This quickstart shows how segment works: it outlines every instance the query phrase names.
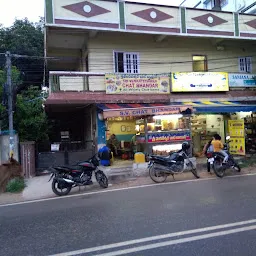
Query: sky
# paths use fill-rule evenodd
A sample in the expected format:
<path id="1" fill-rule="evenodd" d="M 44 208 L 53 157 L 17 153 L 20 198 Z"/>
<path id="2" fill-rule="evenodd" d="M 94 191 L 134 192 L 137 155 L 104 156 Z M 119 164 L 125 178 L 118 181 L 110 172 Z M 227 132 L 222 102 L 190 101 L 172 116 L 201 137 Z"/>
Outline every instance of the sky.
<path id="1" fill-rule="evenodd" d="M 27 17 L 30 21 L 35 22 L 39 21 L 39 17 L 44 15 L 44 0 L 0 0 L 0 22 L 3 26 L 8 27 L 12 25 L 16 17 L 17 18 L 23 18 Z M 137 2 L 154 3 L 168 5 L 176 5 L 176 6 L 183 2 L 182 0 L 131 0 L 129 1 Z M 192 0 L 187 0 L 187 2 L 191 1 Z"/>

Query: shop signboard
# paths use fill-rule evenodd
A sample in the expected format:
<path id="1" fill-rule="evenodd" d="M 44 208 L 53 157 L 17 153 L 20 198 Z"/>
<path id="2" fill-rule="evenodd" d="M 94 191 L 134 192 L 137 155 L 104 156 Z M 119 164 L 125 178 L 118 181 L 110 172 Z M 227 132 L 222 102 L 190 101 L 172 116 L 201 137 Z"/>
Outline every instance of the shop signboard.
<path id="1" fill-rule="evenodd" d="M 229 91 L 228 73 L 224 72 L 178 72 L 176 73 L 172 73 L 172 92 L 222 92 Z"/>
<path id="2" fill-rule="evenodd" d="M 104 111 L 103 114 L 104 118 L 117 117 L 145 116 L 163 115 L 166 114 L 179 114 L 184 111 L 187 111 L 189 108 L 192 112 L 192 108 L 187 106 L 162 106 L 164 107 L 158 106 L 160 107 L 152 107 L 124 109 L 116 109 Z"/>
<path id="3" fill-rule="evenodd" d="M 149 134 L 148 137 L 148 143 L 160 143 L 169 142 L 184 141 L 191 140 L 190 132 L 188 131 L 184 131 L 180 132 L 175 132 L 157 133 Z"/>
<path id="4" fill-rule="evenodd" d="M 245 155 L 245 139 L 244 124 L 244 120 L 228 120 L 229 134 L 231 138 L 230 139 L 230 147 L 229 149 L 231 154 L 241 155 Z"/>
<path id="5" fill-rule="evenodd" d="M 105 76 L 106 94 L 170 94 L 170 74 L 106 74 Z"/>
<path id="6" fill-rule="evenodd" d="M 229 86 L 232 87 L 236 87 L 241 88 L 241 87 L 245 88 L 252 87 L 256 87 L 256 74 L 241 74 L 230 73 L 229 76 Z"/>

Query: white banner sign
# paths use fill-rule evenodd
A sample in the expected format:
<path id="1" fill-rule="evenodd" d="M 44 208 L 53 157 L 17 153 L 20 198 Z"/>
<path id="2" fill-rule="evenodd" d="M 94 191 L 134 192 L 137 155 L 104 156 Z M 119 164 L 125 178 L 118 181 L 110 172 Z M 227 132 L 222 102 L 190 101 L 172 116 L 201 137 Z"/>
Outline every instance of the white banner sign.
<path id="1" fill-rule="evenodd" d="M 256 74 L 236 74 L 232 73 L 230 74 L 229 75 L 229 86 L 232 87 L 256 87 Z"/>
<path id="2" fill-rule="evenodd" d="M 172 92 L 220 92 L 229 91 L 228 78 L 228 73 L 222 72 L 179 72 L 181 73 L 175 72 L 177 73 L 172 73 Z"/>

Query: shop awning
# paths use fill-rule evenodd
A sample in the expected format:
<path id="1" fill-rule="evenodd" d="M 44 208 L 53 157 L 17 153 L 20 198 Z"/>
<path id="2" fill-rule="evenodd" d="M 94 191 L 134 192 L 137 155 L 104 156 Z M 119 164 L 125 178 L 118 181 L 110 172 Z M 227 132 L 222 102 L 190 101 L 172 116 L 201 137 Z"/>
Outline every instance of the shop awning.
<path id="1" fill-rule="evenodd" d="M 256 104 L 254 103 L 250 104 L 245 102 L 222 101 L 192 101 L 190 102 L 180 102 L 177 104 L 184 105 L 188 105 L 193 106 L 194 112 L 197 113 L 225 113 L 244 112 L 248 112 L 253 111 L 251 112 L 256 112 Z"/>
<path id="2" fill-rule="evenodd" d="M 153 115 L 174 114 L 191 114 L 193 109 L 192 106 L 186 105 L 180 104 L 182 105 L 160 104 L 98 104 L 97 107 L 102 110 L 103 110 L 103 114 L 104 118 L 116 117 L 129 116 L 138 116 Z"/>

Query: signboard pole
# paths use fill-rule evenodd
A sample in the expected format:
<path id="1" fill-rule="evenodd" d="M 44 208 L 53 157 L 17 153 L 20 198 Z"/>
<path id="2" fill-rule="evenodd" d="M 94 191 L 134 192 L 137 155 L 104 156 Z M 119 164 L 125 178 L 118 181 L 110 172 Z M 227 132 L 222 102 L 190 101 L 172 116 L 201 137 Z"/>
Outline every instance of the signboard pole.
<path id="1" fill-rule="evenodd" d="M 144 119 L 144 123 L 145 127 L 144 125 L 145 129 L 144 127 L 145 131 L 145 136 L 146 140 L 145 147 L 145 153 L 148 154 L 149 154 L 148 139 L 148 127 L 147 129 L 148 120 L 146 116 Z"/>

